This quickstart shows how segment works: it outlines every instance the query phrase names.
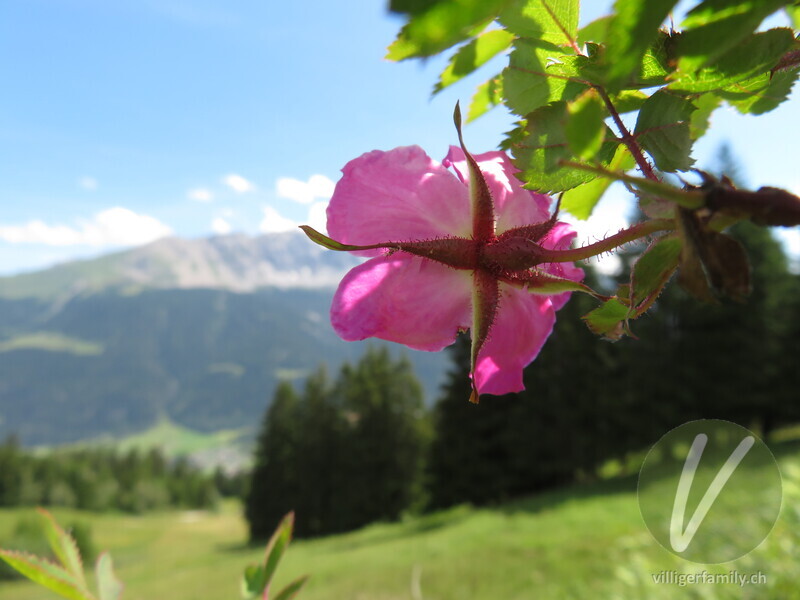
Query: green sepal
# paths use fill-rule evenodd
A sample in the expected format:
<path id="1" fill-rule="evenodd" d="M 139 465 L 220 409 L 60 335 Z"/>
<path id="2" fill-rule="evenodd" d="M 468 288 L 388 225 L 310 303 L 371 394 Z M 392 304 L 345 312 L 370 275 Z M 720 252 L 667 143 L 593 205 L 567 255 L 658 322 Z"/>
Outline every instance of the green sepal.
<path id="1" fill-rule="evenodd" d="M 384 244 L 365 245 L 365 246 L 343 244 L 317 231 L 311 227 L 306 225 L 298 226 L 307 236 L 311 240 L 319 245 L 331 250 L 338 251 L 355 251 L 379 248 L 385 247 Z"/>
<path id="2" fill-rule="evenodd" d="M 473 317 L 471 332 L 471 355 L 472 391 L 469 400 L 473 403 L 478 403 L 479 397 L 475 380 L 475 370 L 478 356 L 488 336 L 491 327 L 495 319 L 499 301 L 499 286 L 497 278 L 492 274 L 482 269 L 478 269 L 473 272 L 473 291 L 472 295 Z"/>
<path id="3" fill-rule="evenodd" d="M 495 218 L 492 196 L 484 177 L 472 155 L 468 151 L 464 142 L 461 128 L 462 120 L 459 103 L 457 101 L 453 117 L 461 148 L 465 155 L 469 171 L 469 188 L 471 204 L 471 213 L 473 225 L 473 239 L 480 241 L 488 241 L 494 236 Z"/>

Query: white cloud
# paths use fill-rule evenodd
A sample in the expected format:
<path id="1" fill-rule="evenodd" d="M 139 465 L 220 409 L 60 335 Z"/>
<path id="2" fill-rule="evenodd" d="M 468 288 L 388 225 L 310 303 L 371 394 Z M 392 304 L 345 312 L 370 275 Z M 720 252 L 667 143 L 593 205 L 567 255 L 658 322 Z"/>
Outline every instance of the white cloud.
<path id="1" fill-rule="evenodd" d="M 263 209 L 264 217 L 259 226 L 259 230 L 264 233 L 273 233 L 289 231 L 297 228 L 298 224 L 293 221 L 282 216 L 273 208 L 269 206 L 265 206 Z"/>
<path id="2" fill-rule="evenodd" d="M 630 221 L 629 217 L 634 201 L 623 189 L 613 185 L 595 209 L 588 220 L 580 220 L 567 213 L 563 212 L 559 215 L 559 220 L 570 223 L 577 232 L 575 246 L 583 246 L 592 244 L 618 232 L 628 226 Z M 619 258 L 613 253 L 593 258 L 588 261 L 602 273 L 611 275 L 619 272 L 621 265 Z"/>
<path id="3" fill-rule="evenodd" d="M 98 182 L 95 178 L 88 176 L 83 176 L 78 181 L 78 185 L 85 190 L 90 191 L 95 191 L 99 186 Z"/>
<path id="4" fill-rule="evenodd" d="M 226 235 L 232 231 L 232 227 L 229 222 L 222 218 L 214 218 L 211 225 L 213 232 L 220 235 Z"/>
<path id="5" fill-rule="evenodd" d="M 307 182 L 291 178 L 279 178 L 276 183 L 276 192 L 279 197 L 290 199 L 303 204 L 311 204 L 316 199 L 328 199 L 332 196 L 335 186 L 334 182 L 323 175 L 316 174 L 311 176 Z"/>
<path id="6" fill-rule="evenodd" d="M 322 202 L 317 202 L 311 205 L 308 212 L 307 224 L 316 230 L 327 235 L 327 220 L 326 211 L 328 204 L 327 200 Z"/>
<path id="7" fill-rule="evenodd" d="M 205 188 L 195 188 L 187 191 L 187 197 L 192 200 L 199 202 L 206 203 L 213 201 L 213 193 L 209 190 Z"/>
<path id="8" fill-rule="evenodd" d="M 75 226 L 65 225 L 49 225 L 40 220 L 34 220 L 22 225 L 0 225 L 0 239 L 9 243 L 26 243 L 59 246 L 85 245 L 98 247 L 103 246 L 132 246 L 147 243 L 171 234 L 172 229 L 154 217 L 137 213 L 122 207 L 114 207 L 96 214 L 90 220 L 79 220 Z"/>
<path id="9" fill-rule="evenodd" d="M 249 181 L 240 175 L 236 174 L 229 174 L 222 179 L 222 183 L 223 183 L 232 189 L 237 193 L 246 193 L 254 190 L 255 186 Z"/>

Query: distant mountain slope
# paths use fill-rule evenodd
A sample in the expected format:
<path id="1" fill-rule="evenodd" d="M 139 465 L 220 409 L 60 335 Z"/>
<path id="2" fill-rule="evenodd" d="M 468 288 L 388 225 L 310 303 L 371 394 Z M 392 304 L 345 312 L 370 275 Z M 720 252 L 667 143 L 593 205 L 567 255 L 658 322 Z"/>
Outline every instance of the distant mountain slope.
<path id="1" fill-rule="evenodd" d="M 366 349 L 366 343 L 344 343 L 334 333 L 327 317 L 333 290 L 330 286 L 358 259 L 317 249 L 298 235 L 252 237 L 230 236 L 200 240 L 164 240 L 131 251 L 60 266 L 45 271 L 0 280 L 0 435 L 17 432 L 26 444 L 53 444 L 90 438 L 104 434 L 119 435 L 143 430 L 164 418 L 193 429 L 208 431 L 253 426 L 259 421 L 278 379 L 300 380 L 323 362 L 333 372 L 345 360 L 354 360 Z M 448 361 L 444 354 L 407 352 L 429 395 L 435 395 Z M 390 344 L 397 353 L 403 348 Z"/>
<path id="2" fill-rule="evenodd" d="M 322 288 L 335 286 L 346 271 L 360 261 L 347 253 L 330 252 L 312 243 L 299 231 L 264 235 L 256 237 L 238 234 L 199 239 L 164 238 L 144 246 L 91 259 L 71 262 L 44 270 L 0 279 L 0 298 L 17 298 L 34 297 L 47 299 L 96 291 L 111 288 L 120 290 L 143 288 L 179 289 L 208 288 L 244 292 L 266 287 L 291 288 Z"/>

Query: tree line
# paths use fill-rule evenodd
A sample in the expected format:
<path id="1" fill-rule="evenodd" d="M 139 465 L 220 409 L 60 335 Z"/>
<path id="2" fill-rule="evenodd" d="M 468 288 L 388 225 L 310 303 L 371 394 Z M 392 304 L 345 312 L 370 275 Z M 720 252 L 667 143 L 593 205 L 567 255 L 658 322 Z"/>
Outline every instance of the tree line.
<path id="1" fill-rule="evenodd" d="M 800 278 L 792 272 L 780 245 L 768 231 L 742 222 L 731 232 L 747 249 L 752 265 L 753 292 L 746 303 L 701 304 L 676 285 L 669 286 L 648 315 L 633 324 L 637 339 L 625 339 L 613 344 L 598 340 L 579 319 L 594 306 L 594 299 L 576 294 L 560 312 L 554 331 L 538 358 L 524 372 L 526 392 L 499 397 L 486 396 L 479 405 L 469 404 L 469 340 L 461 338 L 452 349 L 453 368 L 431 413 L 423 411 L 419 385 L 405 360 L 393 361 L 386 351 L 370 350 L 356 366 L 346 365 L 333 382 L 322 369 L 308 379 L 300 393 L 287 383 L 281 384 L 263 421 L 246 508 L 252 538 L 263 538 L 287 510 L 296 509 L 298 535 L 318 535 L 351 529 L 372 521 L 398 519 L 406 510 L 440 508 L 459 503 L 489 504 L 596 476 L 600 467 L 616 460 L 620 465 L 647 449 L 672 427 L 700 417 L 733 420 L 766 436 L 777 427 L 800 421 L 800 405 L 796 397 L 800 375 L 795 363 L 800 329 Z M 592 286 L 613 288 L 618 283 L 586 269 Z M 623 252 L 623 281 L 640 247 Z"/>
<path id="2" fill-rule="evenodd" d="M 239 492 L 235 480 L 220 472 L 210 475 L 191 465 L 185 457 L 170 461 L 158 448 L 144 452 L 134 449 L 124 452 L 108 448 L 97 448 L 55 452 L 39 455 L 23 450 L 15 438 L 11 437 L 0 444 L 0 507 L 29 506 L 60 506 L 95 511 L 119 510 L 124 512 L 137 513 L 174 507 L 196 509 L 212 508 L 222 495 Z"/>

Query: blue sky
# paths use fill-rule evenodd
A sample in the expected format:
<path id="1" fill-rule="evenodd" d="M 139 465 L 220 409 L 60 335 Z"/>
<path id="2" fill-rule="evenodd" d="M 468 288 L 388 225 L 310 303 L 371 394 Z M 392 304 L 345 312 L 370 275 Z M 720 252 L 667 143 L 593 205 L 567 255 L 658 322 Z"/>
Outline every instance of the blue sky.
<path id="1" fill-rule="evenodd" d="M 0 274 L 10 274 L 139 243 L 168 233 L 194 238 L 215 232 L 277 230 L 319 218 L 341 167 L 349 160 L 371 149 L 418 143 L 437 159 L 455 139 L 451 116 L 456 99 L 467 103 L 476 85 L 500 68 L 499 64 L 431 99 L 429 94 L 444 60 L 395 64 L 382 59 L 402 21 L 388 14 L 383 1 L 309 2 L 178 0 L 4 0 L 0 8 L 0 74 L 4 85 L 0 100 Z M 800 126 L 799 91 L 792 100 L 764 118 L 743 117 L 728 109 L 716 112 L 709 137 L 695 149 L 699 164 L 708 163 L 724 139 L 730 141 L 752 186 L 770 184 L 800 191 L 800 177 L 792 151 Z M 494 149 L 512 120 L 500 109 L 464 129 L 469 147 L 476 152 Z M 625 209 L 621 199 L 604 200 L 604 215 L 580 230 L 584 236 L 601 236 L 615 227 Z M 611 2 L 585 2 L 593 8 L 584 21 L 600 15 Z"/>

